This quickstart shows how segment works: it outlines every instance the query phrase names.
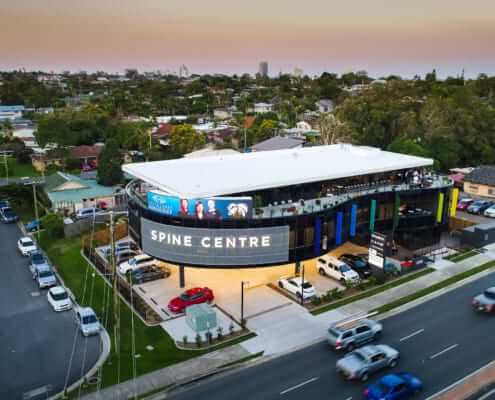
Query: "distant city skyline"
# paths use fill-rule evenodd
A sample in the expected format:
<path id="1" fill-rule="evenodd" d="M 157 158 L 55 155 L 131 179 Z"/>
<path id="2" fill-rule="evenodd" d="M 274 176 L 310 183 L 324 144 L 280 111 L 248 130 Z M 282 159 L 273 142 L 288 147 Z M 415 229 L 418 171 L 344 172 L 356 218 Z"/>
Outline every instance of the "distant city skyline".
<path id="1" fill-rule="evenodd" d="M 314 0 L 307 2 L 284 0 L 237 2 L 222 0 L 211 0 L 207 3 L 196 0 L 121 0 L 118 7 L 110 0 L 74 2 L 58 0 L 0 0 L 3 16 L 0 31 L 4 39 L 1 45 L 0 70 L 19 69 L 53 71 L 89 71 L 123 72 L 127 68 L 136 68 L 140 71 L 168 71 L 178 73 L 182 65 L 186 65 L 191 74 L 213 73 L 236 74 L 248 73 L 254 76 L 263 60 L 268 62 L 270 76 L 276 76 L 279 72 L 291 73 L 298 67 L 311 76 L 325 71 L 338 73 L 363 70 L 376 77 L 394 74 L 409 77 L 436 69 L 439 77 L 460 75 L 464 69 L 466 77 L 475 77 L 480 73 L 495 74 L 495 54 L 492 49 L 495 38 L 495 3 L 491 0 L 418 0 L 406 3 L 389 0 L 376 0 L 372 2 L 338 2 L 334 0 Z"/>

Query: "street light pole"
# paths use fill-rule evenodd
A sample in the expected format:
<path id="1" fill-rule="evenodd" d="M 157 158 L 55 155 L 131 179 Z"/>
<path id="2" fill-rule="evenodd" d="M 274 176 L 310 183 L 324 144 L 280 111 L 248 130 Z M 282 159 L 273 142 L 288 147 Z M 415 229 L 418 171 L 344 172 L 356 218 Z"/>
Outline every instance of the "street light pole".
<path id="1" fill-rule="evenodd" d="M 244 316 L 244 285 L 250 283 L 247 281 L 241 281 L 241 325 L 243 329 L 245 325 Z"/>
<path id="2" fill-rule="evenodd" d="M 302 269 L 301 273 L 302 277 L 301 288 L 301 305 L 303 305 L 304 301 L 304 281 L 305 267 L 303 263 L 302 265 Z"/>
<path id="3" fill-rule="evenodd" d="M 34 180 L 32 184 L 33 194 L 34 207 L 35 215 L 35 224 L 38 224 L 36 231 L 38 242 L 40 239 L 40 229 L 41 227 L 39 221 L 39 217 L 37 201 L 36 187 L 36 183 Z"/>

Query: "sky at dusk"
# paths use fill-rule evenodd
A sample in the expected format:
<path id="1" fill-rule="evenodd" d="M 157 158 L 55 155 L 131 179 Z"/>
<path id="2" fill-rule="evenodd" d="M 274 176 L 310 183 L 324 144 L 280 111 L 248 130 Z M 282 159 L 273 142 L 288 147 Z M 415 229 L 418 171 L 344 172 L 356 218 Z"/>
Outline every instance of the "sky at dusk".
<path id="1" fill-rule="evenodd" d="M 270 75 L 293 71 L 296 66 L 311 75 L 325 71 L 338 72 L 365 70 L 373 76 L 396 74 L 411 76 L 436 68 L 440 76 L 457 75 L 464 69 L 466 76 L 476 76 L 481 72 L 495 75 L 495 0 L 489 0 L 261 0 L 0 0 L 0 70 L 21 68 L 52 71 L 73 70 L 121 72 L 127 67 L 142 70 L 178 71 L 180 64 L 186 64 L 192 73 L 255 73 L 261 60 L 269 61 Z"/>

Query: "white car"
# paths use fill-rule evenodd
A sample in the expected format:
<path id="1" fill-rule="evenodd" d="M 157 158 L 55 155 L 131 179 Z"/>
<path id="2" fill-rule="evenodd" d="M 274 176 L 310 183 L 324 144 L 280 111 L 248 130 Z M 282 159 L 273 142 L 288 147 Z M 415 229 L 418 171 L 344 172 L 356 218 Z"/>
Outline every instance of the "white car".
<path id="1" fill-rule="evenodd" d="M 58 312 L 61 311 L 70 310 L 72 307 L 72 302 L 69 296 L 67 291 L 61 286 L 56 286 L 49 289 L 47 296 L 48 301 L 54 310 Z"/>
<path id="2" fill-rule="evenodd" d="M 139 254 L 133 257 L 126 261 L 119 264 L 118 269 L 122 275 L 126 275 L 130 271 L 138 269 L 142 267 L 155 265 L 156 266 L 161 266 L 162 263 L 153 257 L 149 255 L 145 254 Z"/>
<path id="3" fill-rule="evenodd" d="M 105 213 L 105 211 L 99 208 L 92 207 L 90 208 L 85 208 L 79 209 L 76 213 L 76 219 L 79 219 L 92 218 L 103 213 Z"/>
<path id="4" fill-rule="evenodd" d="M 31 252 L 33 252 L 37 250 L 37 246 L 33 240 L 29 237 L 22 237 L 18 240 L 17 245 L 18 249 L 20 253 L 24 256 L 29 256 Z"/>
<path id="5" fill-rule="evenodd" d="M 316 296 L 317 294 L 316 289 L 311 285 L 312 284 L 305 279 L 303 284 L 302 277 L 292 277 L 290 278 L 283 278 L 279 279 L 278 284 L 279 287 L 286 290 L 295 295 L 299 298 L 308 299 Z"/>
<path id="6" fill-rule="evenodd" d="M 495 218 L 495 205 L 490 206 L 492 207 L 487 208 L 484 212 L 484 216 L 488 217 Z"/>
<path id="7" fill-rule="evenodd" d="M 359 274 L 351 268 L 344 262 L 333 256 L 325 255 L 317 259 L 317 268 L 320 275 L 324 276 L 328 276 L 340 282 L 345 283 L 352 283 L 357 284 L 360 280 Z"/>
<path id="8" fill-rule="evenodd" d="M 100 323 L 95 313 L 92 308 L 88 307 L 77 308 L 75 316 L 76 320 L 82 335 L 86 337 L 99 334 L 101 327 Z"/>

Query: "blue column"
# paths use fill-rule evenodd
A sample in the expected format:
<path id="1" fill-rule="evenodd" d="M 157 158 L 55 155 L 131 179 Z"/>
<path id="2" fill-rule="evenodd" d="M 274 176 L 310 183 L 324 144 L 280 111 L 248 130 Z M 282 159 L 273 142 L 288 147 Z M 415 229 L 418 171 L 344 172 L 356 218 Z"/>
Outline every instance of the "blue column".
<path id="1" fill-rule="evenodd" d="M 357 217 L 357 204 L 352 204 L 351 210 L 350 229 L 350 236 L 353 237 L 356 235 Z"/>
<path id="2" fill-rule="evenodd" d="M 320 254 L 321 248 L 321 234 L 322 222 L 320 218 L 315 219 L 314 232 L 314 255 L 317 256 Z"/>
<path id="3" fill-rule="evenodd" d="M 336 230 L 335 243 L 337 246 L 341 244 L 342 242 L 342 235 L 343 217 L 343 213 L 344 212 L 340 211 L 337 213 L 336 224 Z"/>

